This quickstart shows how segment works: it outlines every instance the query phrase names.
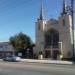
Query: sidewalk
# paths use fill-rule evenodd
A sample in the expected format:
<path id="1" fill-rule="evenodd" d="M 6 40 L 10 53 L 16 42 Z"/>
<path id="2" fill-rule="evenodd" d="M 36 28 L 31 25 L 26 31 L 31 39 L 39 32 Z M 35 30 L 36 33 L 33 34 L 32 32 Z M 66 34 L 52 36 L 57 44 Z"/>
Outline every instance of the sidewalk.
<path id="1" fill-rule="evenodd" d="M 21 59 L 22 62 L 26 62 L 33 63 L 37 63 L 50 64 L 54 64 L 67 65 L 72 65 L 73 63 L 74 62 L 67 61 L 55 60 L 41 60 L 29 59 Z"/>
<path id="2" fill-rule="evenodd" d="M 73 62 L 69 61 L 67 61 L 55 60 L 47 59 L 49 60 L 45 59 L 47 60 L 42 60 L 30 59 L 20 59 L 21 62 L 26 62 L 31 63 L 35 63 L 48 64 L 52 64 L 65 65 L 73 65 Z M 1 58 L 0 61 L 3 61 Z"/>

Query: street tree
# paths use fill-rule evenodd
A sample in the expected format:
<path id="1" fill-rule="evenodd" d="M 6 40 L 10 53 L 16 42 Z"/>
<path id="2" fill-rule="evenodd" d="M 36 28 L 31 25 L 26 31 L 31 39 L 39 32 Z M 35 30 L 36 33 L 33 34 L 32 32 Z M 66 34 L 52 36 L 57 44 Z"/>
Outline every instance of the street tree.
<path id="1" fill-rule="evenodd" d="M 26 53 L 24 54 L 25 56 L 28 48 L 32 54 L 33 52 L 33 47 L 35 46 L 30 38 L 30 37 L 25 34 L 21 33 L 17 34 L 17 35 L 10 37 L 9 41 L 10 39 L 10 42 L 14 48 L 15 50 L 15 52 L 19 52 L 19 51 L 23 53 Z"/>

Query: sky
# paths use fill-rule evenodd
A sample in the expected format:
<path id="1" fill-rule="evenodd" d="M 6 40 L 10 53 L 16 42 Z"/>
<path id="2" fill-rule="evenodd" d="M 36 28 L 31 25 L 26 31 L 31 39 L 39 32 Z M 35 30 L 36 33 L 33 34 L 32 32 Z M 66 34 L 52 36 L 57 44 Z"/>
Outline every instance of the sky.
<path id="1" fill-rule="evenodd" d="M 39 17 L 41 5 L 41 0 L 0 0 L 0 42 L 5 42 L 9 41 L 9 39 L 10 37 L 15 35 L 21 32 L 22 32 L 30 37 L 31 37 L 32 41 L 35 42 L 35 23 Z M 57 19 L 60 15 L 61 11 L 62 13 L 62 9 L 63 3 L 62 5 L 63 0 L 42 0 L 44 11 L 44 16 L 45 20 L 48 20 L 52 18 Z M 70 1 L 71 0 L 66 0 L 68 5 L 69 5 Z"/>

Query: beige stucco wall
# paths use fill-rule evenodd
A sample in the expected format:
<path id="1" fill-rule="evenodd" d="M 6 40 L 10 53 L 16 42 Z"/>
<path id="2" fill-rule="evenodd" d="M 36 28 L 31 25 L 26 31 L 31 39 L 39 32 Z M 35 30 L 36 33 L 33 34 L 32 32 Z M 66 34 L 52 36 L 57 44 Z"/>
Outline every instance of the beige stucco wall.
<path id="1" fill-rule="evenodd" d="M 45 50 L 44 47 L 44 42 L 45 38 L 44 40 L 44 34 L 47 30 L 54 29 L 58 31 L 59 33 L 59 42 L 62 42 L 62 49 L 63 53 L 62 51 L 64 58 L 68 58 L 72 57 L 72 30 L 71 17 L 70 15 L 64 15 L 66 16 L 61 16 L 57 19 L 59 20 L 48 20 L 47 22 L 39 20 L 36 22 L 36 24 L 35 28 L 36 34 L 35 33 L 36 37 L 36 42 L 35 53 L 37 53 L 38 55 L 39 51 L 44 51 Z M 65 25 L 63 25 L 63 18 L 65 21 Z M 40 23 L 40 29 L 39 31 L 38 26 Z"/>

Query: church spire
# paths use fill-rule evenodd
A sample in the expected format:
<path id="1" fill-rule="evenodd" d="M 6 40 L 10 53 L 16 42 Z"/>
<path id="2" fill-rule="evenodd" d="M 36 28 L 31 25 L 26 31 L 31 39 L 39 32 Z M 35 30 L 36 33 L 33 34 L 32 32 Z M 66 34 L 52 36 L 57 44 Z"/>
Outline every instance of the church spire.
<path id="1" fill-rule="evenodd" d="M 63 15 L 66 14 L 67 14 L 67 7 L 66 2 L 67 1 L 63 0 Z"/>
<path id="2" fill-rule="evenodd" d="M 40 18 L 38 19 L 43 20 L 44 19 L 44 15 L 43 8 L 43 4 L 41 2 L 41 7 L 40 14 Z"/>

